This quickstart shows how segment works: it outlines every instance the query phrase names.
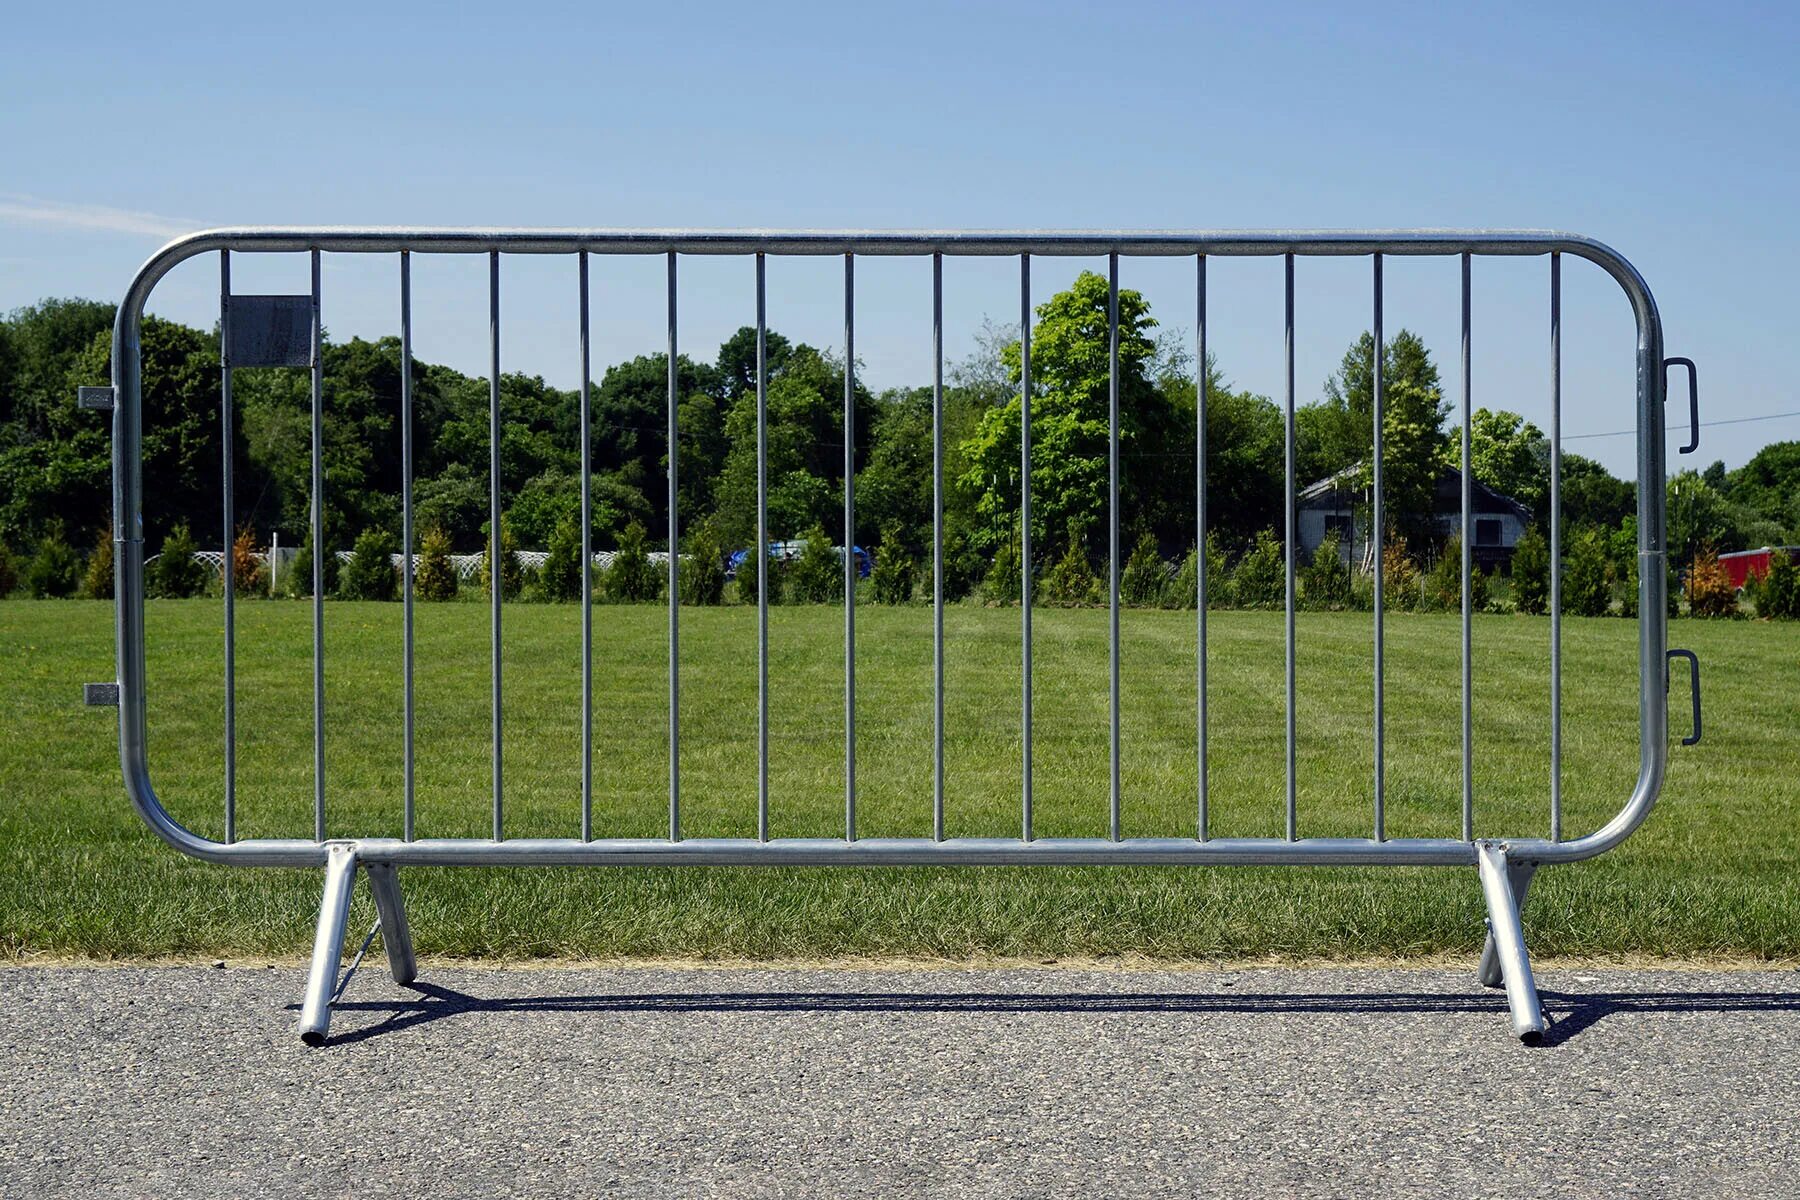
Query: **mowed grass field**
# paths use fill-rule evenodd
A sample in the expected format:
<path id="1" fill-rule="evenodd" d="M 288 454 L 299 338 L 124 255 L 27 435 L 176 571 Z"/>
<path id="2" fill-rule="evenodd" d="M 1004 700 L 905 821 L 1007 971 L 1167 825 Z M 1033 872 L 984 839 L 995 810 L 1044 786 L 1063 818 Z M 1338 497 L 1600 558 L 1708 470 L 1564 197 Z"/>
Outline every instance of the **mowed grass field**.
<path id="1" fill-rule="evenodd" d="M 1361 958 L 1476 951 L 1483 928 L 1473 871 L 1231 868 L 592 869 L 409 869 L 403 878 L 420 953 L 492 957 L 1087 956 Z M 110 604 L 0 601 L 0 949 L 12 957 L 296 956 L 308 948 L 322 873 L 208 867 L 162 846 L 132 814 L 119 782 L 114 712 L 81 707 L 80 684 L 114 677 Z M 1706 738 L 1698 747 L 1672 746 L 1667 788 L 1647 826 L 1612 856 L 1539 875 L 1526 919 L 1534 951 L 1550 955 L 1796 958 L 1800 943 L 1800 627 L 1680 620 L 1671 641 L 1698 650 L 1705 674 Z M 579 832 L 579 608 L 509 604 L 504 615 L 506 833 L 572 837 Z M 327 604 L 328 833 L 333 837 L 401 833 L 400 605 Z M 238 605 L 239 836 L 311 836 L 310 606 L 248 600 Z M 929 835 L 931 824 L 931 611 L 927 608 L 858 608 L 858 835 Z M 687 836 L 754 836 L 756 783 L 754 609 L 682 610 L 682 815 Z M 1017 835 L 1019 812 L 1019 611 L 960 605 L 947 610 L 947 834 Z M 489 820 L 488 608 L 467 602 L 418 608 L 418 835 L 487 837 Z M 842 836 L 844 797 L 842 608 L 771 610 L 771 833 Z M 666 609 L 595 609 L 595 833 L 657 837 L 666 834 Z M 1196 811 L 1195 614 L 1129 611 L 1123 615 L 1124 834 L 1193 836 Z M 1301 835 L 1368 835 L 1372 817 L 1370 615 L 1302 614 L 1298 634 L 1298 792 Z M 1280 613 L 1219 612 L 1210 616 L 1212 832 L 1279 836 L 1283 826 L 1283 633 Z M 1036 833 L 1103 836 L 1107 819 L 1107 614 L 1041 610 L 1036 617 Z M 1474 621 L 1477 835 L 1542 835 L 1548 831 L 1548 621 L 1484 615 Z M 1453 615 L 1388 617 L 1389 835 L 1457 836 L 1460 826 L 1458 622 Z M 165 804 L 195 831 L 222 833 L 222 657 L 219 601 L 151 601 L 148 614 L 152 772 Z M 1597 828 L 1630 793 L 1638 757 L 1635 622 L 1568 619 L 1565 636 L 1565 834 Z M 1685 670 L 1671 701 L 1675 736 L 1687 730 Z"/>

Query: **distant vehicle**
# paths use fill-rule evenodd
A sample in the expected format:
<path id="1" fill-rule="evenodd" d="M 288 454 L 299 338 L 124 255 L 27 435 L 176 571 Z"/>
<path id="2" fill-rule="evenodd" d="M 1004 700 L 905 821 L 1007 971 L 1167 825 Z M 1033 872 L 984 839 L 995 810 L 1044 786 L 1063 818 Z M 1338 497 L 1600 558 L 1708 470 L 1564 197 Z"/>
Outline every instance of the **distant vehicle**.
<path id="1" fill-rule="evenodd" d="M 1791 561 L 1800 562 L 1800 546 L 1772 547 L 1765 546 L 1757 549 L 1723 553 L 1718 556 L 1719 563 L 1725 570 L 1732 586 L 1737 589 L 1745 588 L 1751 576 L 1761 579 L 1767 575 L 1774 552 L 1784 552 Z"/>
<path id="2" fill-rule="evenodd" d="M 769 556 L 772 561 L 791 562 L 797 560 L 804 551 L 806 542 L 798 540 L 772 541 L 769 545 Z M 731 552 L 726 559 L 726 578 L 735 579 L 740 568 L 747 560 L 751 551 L 747 548 Z M 872 571 L 872 559 L 868 552 L 859 546 L 851 546 L 857 565 L 858 578 L 868 578 Z M 844 551 L 841 545 L 833 548 L 841 563 Z"/>

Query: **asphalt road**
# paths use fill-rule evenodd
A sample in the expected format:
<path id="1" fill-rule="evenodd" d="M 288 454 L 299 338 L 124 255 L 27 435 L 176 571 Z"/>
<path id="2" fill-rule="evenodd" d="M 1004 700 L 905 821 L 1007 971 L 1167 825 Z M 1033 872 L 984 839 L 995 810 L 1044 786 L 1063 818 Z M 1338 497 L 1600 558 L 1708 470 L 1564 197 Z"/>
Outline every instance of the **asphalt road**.
<path id="1" fill-rule="evenodd" d="M 1793 972 L 1545 971 L 1542 981 L 1555 1026 L 1547 1046 L 1531 1051 L 1510 1039 L 1502 1001 L 1459 970 L 813 969 L 434 969 L 426 961 L 418 990 L 398 989 L 371 963 L 353 980 L 326 1047 L 308 1051 L 292 1033 L 302 974 L 290 968 L 0 968 L 0 1195 L 17 1196 L 906 1195 L 940 1196 L 1355 1195 L 1800 1195 L 1800 976 Z"/>

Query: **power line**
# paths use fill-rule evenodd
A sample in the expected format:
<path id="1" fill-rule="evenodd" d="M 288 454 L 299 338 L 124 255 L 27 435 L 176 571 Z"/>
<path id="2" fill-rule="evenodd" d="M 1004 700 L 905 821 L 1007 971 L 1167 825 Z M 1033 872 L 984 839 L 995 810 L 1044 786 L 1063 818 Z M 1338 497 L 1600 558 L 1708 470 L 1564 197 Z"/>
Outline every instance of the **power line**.
<path id="1" fill-rule="evenodd" d="M 1800 410 L 1748 417 L 1701 422 L 1701 428 L 1766 421 L 1800 416 Z M 1594 433 L 1588 433 L 1563 436 L 1563 441 L 1622 436 L 1635 436 L 1637 429 Z M 1691 427 L 1687 422 L 1673 423 L 1665 427 L 1665 432 L 1685 432 Z"/>

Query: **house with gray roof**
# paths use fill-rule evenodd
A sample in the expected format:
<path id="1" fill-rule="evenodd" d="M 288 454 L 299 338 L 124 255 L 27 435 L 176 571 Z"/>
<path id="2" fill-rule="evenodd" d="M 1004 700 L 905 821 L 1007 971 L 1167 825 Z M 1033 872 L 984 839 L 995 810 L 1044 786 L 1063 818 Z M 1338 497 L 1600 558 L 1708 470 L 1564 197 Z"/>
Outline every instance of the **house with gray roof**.
<path id="1" fill-rule="evenodd" d="M 1300 491 L 1295 499 L 1299 554 L 1309 557 L 1327 537 L 1335 534 L 1348 562 L 1355 564 L 1371 561 L 1367 524 L 1373 496 L 1369 488 L 1361 485 L 1366 474 L 1359 465 L 1317 482 Z M 1520 535 L 1532 522 L 1532 514 L 1526 505 L 1475 480 L 1472 487 L 1471 540 L 1473 564 L 1484 571 L 1509 570 L 1512 554 Z M 1433 497 L 1433 524 L 1443 540 L 1458 534 L 1461 526 L 1461 471 L 1449 466 L 1439 475 Z"/>

